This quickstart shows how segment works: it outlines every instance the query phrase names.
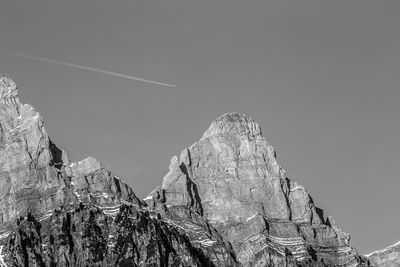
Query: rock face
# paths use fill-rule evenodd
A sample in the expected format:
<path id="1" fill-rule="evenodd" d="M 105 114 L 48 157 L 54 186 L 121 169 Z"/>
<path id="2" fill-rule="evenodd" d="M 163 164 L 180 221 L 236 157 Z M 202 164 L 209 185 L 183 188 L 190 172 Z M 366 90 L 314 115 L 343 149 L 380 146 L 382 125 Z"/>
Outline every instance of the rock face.
<path id="1" fill-rule="evenodd" d="M 171 159 L 170 170 L 164 178 L 161 187 L 151 193 L 147 200 L 150 207 L 156 210 L 166 210 L 173 218 L 192 221 L 192 213 L 203 218 L 232 246 L 238 261 L 244 266 L 287 265 L 315 265 L 356 266 L 361 263 L 355 249 L 350 246 L 348 234 L 343 233 L 331 217 L 324 218 L 322 210 L 316 207 L 312 199 L 303 187 L 287 178 L 284 171 L 277 162 L 275 150 L 263 137 L 260 126 L 250 118 L 238 113 L 228 113 L 215 120 L 197 143 L 183 150 L 179 157 L 175 156 Z"/>
<path id="2" fill-rule="evenodd" d="M 171 159 L 170 167 L 161 184 L 142 201 L 136 197 L 132 189 L 92 157 L 76 163 L 70 162 L 66 153 L 52 142 L 48 136 L 40 116 L 30 105 L 20 103 L 16 86 L 9 77 L 0 76 L 0 266 L 220 266 L 368 266 L 367 259 L 359 255 L 349 244 L 350 236 L 342 232 L 332 217 L 325 217 L 304 188 L 288 178 L 277 162 L 275 150 L 263 137 L 260 126 L 249 117 L 235 113 L 225 114 L 213 122 L 200 140 Z"/>
<path id="3" fill-rule="evenodd" d="M 366 254 L 366 258 L 370 261 L 371 266 L 388 267 L 400 266 L 400 242 L 397 243 L 388 247 L 384 249 L 373 252 L 367 255 Z"/>
<path id="4" fill-rule="evenodd" d="M 19 100 L 16 85 L 10 78 L 3 76 L 0 80 L 0 186 L 0 226 L 7 229 L 20 213 L 29 211 L 42 212 L 55 206 L 58 200 L 57 189 L 61 186 L 57 176 L 58 170 L 55 166 L 62 163 L 64 153 L 61 149 L 57 159 L 53 154 L 51 149 L 56 147 L 51 143 L 39 114 L 29 105 L 22 105 Z M 37 205 L 39 199 L 43 201 L 42 205 Z"/>
<path id="5" fill-rule="evenodd" d="M 0 81 L 0 201 L 0 229 L 10 230 L 19 215 L 30 213 L 36 217 L 48 215 L 60 205 L 72 203 L 83 200 L 89 201 L 96 205 L 111 206 L 123 200 L 140 203 L 131 189 L 115 177 L 93 158 L 89 158 L 77 163 L 70 163 L 65 152 L 57 147 L 50 139 L 44 127 L 41 116 L 29 104 L 21 104 L 18 97 L 18 93 L 15 83 L 8 76 L 1 76 Z"/>
<path id="6" fill-rule="evenodd" d="M 9 266 L 211 266 L 236 265 L 233 253 L 216 232 L 203 221 L 201 226 L 188 222 L 185 226 L 192 230 L 185 232 L 179 223 L 162 217 L 159 213 L 148 210 L 145 203 L 137 198 L 132 189 L 94 158 L 88 158 L 79 162 L 70 162 L 66 152 L 56 146 L 49 138 L 40 116 L 30 105 L 20 103 L 16 85 L 9 77 L 0 75 L 0 267 Z M 208 248 L 213 244 L 213 249 Z"/>
<path id="7" fill-rule="evenodd" d="M 147 266 L 211 266 L 203 252 L 193 246 L 185 235 L 181 235 L 177 230 L 160 220 L 155 219 L 131 206 L 122 206 L 115 218 L 110 217 L 103 213 L 101 209 L 95 208 L 81 204 L 78 208 L 68 211 L 61 209 L 57 210 L 49 221 L 45 223 L 40 223 L 31 216 L 18 221 L 18 227 L 16 233 L 10 237 L 9 243 L 10 255 L 10 261 L 17 266 Z"/>

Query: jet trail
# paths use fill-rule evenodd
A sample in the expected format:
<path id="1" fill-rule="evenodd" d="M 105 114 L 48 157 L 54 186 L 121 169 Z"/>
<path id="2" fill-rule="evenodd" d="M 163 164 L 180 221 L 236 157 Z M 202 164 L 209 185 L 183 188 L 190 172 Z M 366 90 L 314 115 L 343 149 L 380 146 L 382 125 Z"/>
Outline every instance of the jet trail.
<path id="1" fill-rule="evenodd" d="M 173 85 L 156 81 L 154 81 L 137 77 L 118 73 L 100 69 L 95 68 L 76 64 L 69 63 L 61 61 L 46 58 L 33 56 L 16 52 L 5 50 L 1 50 L 4 52 L 11 55 L 27 58 L 42 61 L 44 62 L 58 64 L 66 66 L 71 67 L 82 69 L 109 75 L 117 77 L 129 79 L 158 85 L 170 87 L 176 87 L 176 85 Z"/>

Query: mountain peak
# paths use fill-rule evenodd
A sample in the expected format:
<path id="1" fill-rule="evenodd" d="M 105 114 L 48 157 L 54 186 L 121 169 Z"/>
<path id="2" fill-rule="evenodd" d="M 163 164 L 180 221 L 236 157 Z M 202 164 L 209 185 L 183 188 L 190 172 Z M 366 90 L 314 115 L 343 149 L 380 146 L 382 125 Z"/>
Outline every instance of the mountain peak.
<path id="1" fill-rule="evenodd" d="M 91 157 L 76 163 L 70 163 L 66 152 L 55 145 L 50 139 L 45 128 L 40 114 L 29 104 L 23 104 L 19 103 L 17 86 L 11 78 L 5 75 L 0 75 L 0 183 L 0 233 L 12 227 L 16 219 L 28 212 L 39 218 L 44 218 L 53 210 L 62 205 L 76 205 L 81 202 L 95 204 L 101 207 L 106 206 L 119 205 L 124 201 L 139 203 L 131 188 L 118 179 L 99 162 Z"/>
<path id="2" fill-rule="evenodd" d="M 325 220 L 322 210 L 317 207 L 304 187 L 290 180 L 277 162 L 275 150 L 263 137 L 260 126 L 251 118 L 241 113 L 226 113 L 213 121 L 200 140 L 171 159 L 169 170 L 163 179 L 162 185 L 155 189 L 143 202 L 138 199 L 132 189 L 97 160 L 91 157 L 75 163 L 70 162 L 65 151 L 59 148 L 50 140 L 39 114 L 28 104 L 21 105 L 18 99 L 18 91 L 14 81 L 7 76 L 0 75 L 0 266 L 8 265 L 63 266 L 69 265 L 124 266 L 154 265 L 179 266 L 363 266 L 363 260 L 349 244 L 349 235 L 343 233 L 331 217 Z"/>
<path id="3" fill-rule="evenodd" d="M 277 162 L 274 148 L 263 137 L 261 127 L 252 118 L 240 113 L 227 113 L 214 120 L 199 141 L 182 150 L 181 154 L 172 158 L 169 170 L 163 179 L 162 186 L 151 193 L 145 200 L 151 210 L 168 214 L 174 219 L 190 221 L 200 218 L 216 229 L 231 245 L 238 261 L 245 266 L 265 265 L 265 262 L 273 262 L 272 266 L 298 266 L 287 264 L 289 258 L 283 255 L 292 254 L 292 260 L 306 266 L 326 266 L 310 263 L 316 261 L 334 266 L 358 266 L 357 252 L 349 245 L 349 235 L 341 231 L 332 218 L 326 221 L 321 209 L 317 207 L 304 187 L 286 177 L 285 171 Z"/>
<path id="4" fill-rule="evenodd" d="M 0 74 L 0 97 L 1 99 L 8 98 L 13 98 L 18 96 L 18 90 L 16 84 L 8 75 L 4 75 Z"/>
<path id="5" fill-rule="evenodd" d="M 240 136 L 244 135 L 254 137 L 262 137 L 261 127 L 253 119 L 246 115 L 241 113 L 231 112 L 233 113 L 226 113 L 222 115 L 212 122 L 209 128 L 205 132 L 202 138 L 204 139 L 212 136 L 227 135 L 235 135 Z"/>

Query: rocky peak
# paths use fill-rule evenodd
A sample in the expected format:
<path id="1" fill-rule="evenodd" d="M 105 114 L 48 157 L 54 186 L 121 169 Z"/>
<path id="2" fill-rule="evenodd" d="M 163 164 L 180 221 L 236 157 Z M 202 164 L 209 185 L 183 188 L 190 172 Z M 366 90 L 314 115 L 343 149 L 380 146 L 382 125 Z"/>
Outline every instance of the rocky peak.
<path id="1" fill-rule="evenodd" d="M 234 113 L 225 114 L 213 121 L 199 141 L 181 151 L 180 155 L 172 157 L 168 171 L 160 186 L 144 199 L 145 203 L 138 199 L 131 188 L 99 162 L 91 157 L 75 163 L 70 162 L 65 151 L 57 147 L 49 138 L 39 114 L 28 104 L 20 104 L 16 85 L 8 76 L 1 76 L 0 81 L 0 266 L 185 266 L 364 266 L 363 260 L 349 244 L 349 235 L 343 233 L 332 217 L 324 218 L 322 210 L 316 207 L 308 192 L 302 186 L 291 180 L 277 162 L 275 150 L 264 138 L 260 127 L 254 120 L 244 114 Z"/>
<path id="2" fill-rule="evenodd" d="M 0 74 L 0 97 L 1 99 L 17 97 L 18 96 L 18 92 L 16 84 L 9 76 Z"/>
<path id="3" fill-rule="evenodd" d="M 289 179 L 284 171 L 277 162 L 275 150 L 264 138 L 260 126 L 254 120 L 244 114 L 234 113 L 227 113 L 213 121 L 200 140 L 182 151 L 180 155 L 172 158 L 169 171 L 165 176 L 161 187 L 153 192 L 145 199 L 151 208 L 160 211 L 167 210 L 168 215 L 183 220 L 193 220 L 193 213 L 202 217 L 224 237 L 232 246 L 238 261 L 245 266 L 251 266 L 267 262 L 271 262 L 279 266 L 288 260 L 309 266 L 314 261 L 343 266 L 353 266 L 357 264 L 356 252 L 349 244 L 349 236 L 343 233 L 331 217 L 326 220 L 323 216 L 322 210 L 316 207 L 312 199 L 304 187 Z"/>
<path id="4" fill-rule="evenodd" d="M 176 223 L 144 207 L 144 203 L 138 199 L 131 188 L 94 158 L 90 157 L 78 162 L 71 163 L 65 151 L 59 148 L 49 139 L 39 114 L 29 105 L 19 103 L 15 82 L 3 75 L 1 79 L 0 120 L 0 266 L 174 266 L 236 266 L 231 252 L 219 238 L 215 239 L 210 233 L 210 229 L 197 225 L 191 224 L 192 233 L 186 232 Z M 177 161 L 172 164 L 171 169 L 176 169 Z"/>
<path id="5" fill-rule="evenodd" d="M 16 83 L 10 78 L 4 75 L 0 77 L 0 186 L 0 232 L 9 227 L 18 215 L 33 210 L 40 212 L 47 209 L 39 204 L 39 199 L 42 198 L 42 192 L 58 183 L 57 180 L 52 179 L 54 173 L 49 163 L 54 163 L 51 143 L 41 117 L 30 104 L 20 104 Z"/>
<path id="6" fill-rule="evenodd" d="M 140 202 L 136 197 L 131 188 L 117 178 L 93 157 L 76 163 L 70 163 L 66 152 L 55 145 L 50 139 L 45 128 L 40 114 L 29 104 L 21 104 L 18 98 L 18 90 L 14 81 L 7 76 L 2 75 L 0 79 L 0 219 L 0 234 L 11 227 L 16 218 L 29 212 L 40 218 L 51 212 L 58 206 L 72 203 L 89 202 L 101 206 L 107 206 L 119 204 L 121 200 L 134 202 L 140 206 Z"/>
<path id="7" fill-rule="evenodd" d="M 217 119 L 212 122 L 210 126 L 205 132 L 202 139 L 208 138 L 214 136 L 224 135 L 241 136 L 245 136 L 254 138 L 258 137 L 259 138 L 263 138 L 260 126 L 251 118 L 243 114 L 237 113 L 227 113 L 217 118 Z"/>

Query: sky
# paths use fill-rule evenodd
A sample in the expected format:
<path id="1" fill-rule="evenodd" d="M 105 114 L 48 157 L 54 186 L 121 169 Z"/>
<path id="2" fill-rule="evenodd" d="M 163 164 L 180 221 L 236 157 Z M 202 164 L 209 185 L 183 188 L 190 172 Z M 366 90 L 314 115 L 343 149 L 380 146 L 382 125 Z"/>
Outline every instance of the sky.
<path id="1" fill-rule="evenodd" d="M 400 240 L 399 188 L 400 138 L 400 15 L 400 1 L 348 0 L 325 1 L 317 0 L 273 0 L 269 1 L 205 0 L 200 1 L 176 0 L 110 1 L 106 0 L 32 1 L 2 0 L 0 23 L 0 73 L 7 73 L 17 82 L 22 102 L 31 104 L 41 113 L 50 136 L 57 145 L 65 149 L 72 160 L 77 161 L 94 156 L 130 185 L 139 197 L 143 197 L 160 183 L 168 170 L 170 158 L 199 139 L 214 119 L 227 112 L 243 112 L 261 124 L 265 138 L 276 148 L 279 163 L 286 169 L 288 177 L 303 185 L 326 214 L 332 215 L 343 231 L 351 233 L 352 243 L 362 254 L 383 248 Z M 9 54 L 5 50 L 75 64 L 174 85 L 168 87 Z"/>

